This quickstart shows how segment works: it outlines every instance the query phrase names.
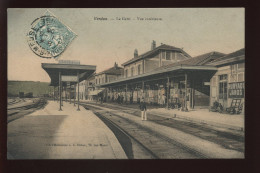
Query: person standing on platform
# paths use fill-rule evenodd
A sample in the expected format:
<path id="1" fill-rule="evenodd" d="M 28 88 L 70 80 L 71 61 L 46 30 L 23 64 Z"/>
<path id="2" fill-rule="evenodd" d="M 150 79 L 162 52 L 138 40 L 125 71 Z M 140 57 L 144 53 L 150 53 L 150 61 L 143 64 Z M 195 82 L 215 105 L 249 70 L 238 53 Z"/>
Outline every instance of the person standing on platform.
<path id="1" fill-rule="evenodd" d="M 130 98 L 130 104 L 133 104 L 133 95 L 131 95 Z"/>
<path id="2" fill-rule="evenodd" d="M 123 104 L 124 100 L 124 98 L 122 94 L 120 104 Z"/>
<path id="3" fill-rule="evenodd" d="M 103 98 L 104 100 L 103 95 L 101 92 L 100 98 L 100 102 L 102 105 L 103 102 Z"/>
<path id="4" fill-rule="evenodd" d="M 118 95 L 117 102 L 119 105 L 121 100 L 120 96 L 121 95 Z"/>
<path id="5" fill-rule="evenodd" d="M 142 98 L 140 103 L 139 107 L 141 111 L 141 117 L 142 121 L 145 120 L 147 120 L 146 110 L 147 112 L 146 104 L 144 100 L 144 98 Z"/>
<path id="6" fill-rule="evenodd" d="M 166 106 L 165 105 L 166 101 L 165 103 L 166 99 L 166 97 L 163 93 L 162 98 L 162 106 Z"/>

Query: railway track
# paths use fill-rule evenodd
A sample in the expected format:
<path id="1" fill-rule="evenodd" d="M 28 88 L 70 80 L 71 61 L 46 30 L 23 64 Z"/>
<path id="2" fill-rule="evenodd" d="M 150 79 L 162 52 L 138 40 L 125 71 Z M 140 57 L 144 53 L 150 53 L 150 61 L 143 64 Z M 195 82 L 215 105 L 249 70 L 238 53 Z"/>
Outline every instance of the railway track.
<path id="1" fill-rule="evenodd" d="M 11 105 L 12 105 L 16 104 L 22 101 L 21 99 L 14 99 L 8 102 L 9 107 Z"/>
<path id="2" fill-rule="evenodd" d="M 46 105 L 47 101 L 44 99 L 41 98 L 32 103 L 10 108 L 7 108 L 7 115 L 8 113 L 7 121 L 8 123 L 20 118 L 37 110 L 42 108 Z"/>
<path id="3" fill-rule="evenodd" d="M 194 158 L 208 158 L 207 156 L 173 139 L 167 137 L 150 128 L 141 125 L 127 118 L 120 116 L 120 112 L 110 111 L 103 110 L 101 107 L 93 106 L 86 104 L 82 104 L 85 108 L 91 110 L 103 121 L 107 124 L 110 124 L 110 128 L 112 126 L 123 133 L 129 138 L 134 141 L 144 150 L 151 155 L 151 158 L 160 159 L 173 159 Z M 124 146 L 121 147 L 125 148 Z M 125 153 L 128 155 L 130 154 Z M 120 143 L 120 138 L 119 141 Z"/>
<path id="4" fill-rule="evenodd" d="M 234 151 L 244 152 L 244 135 L 240 132 L 230 132 L 217 129 L 214 128 L 206 125 L 202 125 L 197 123 L 186 121 L 177 120 L 173 118 L 166 118 L 159 115 L 148 113 L 148 117 L 149 121 L 152 121 L 158 124 L 179 130 L 192 135 L 218 144 L 222 146 L 227 149 L 236 150 Z M 120 109 L 122 112 L 127 113 L 134 116 L 140 116 L 140 111 L 137 109 L 127 107 L 123 107 L 118 105 L 108 105 L 103 104 L 102 107 L 113 109 Z M 93 103 L 89 103 L 87 104 L 95 105 L 97 105 Z"/>

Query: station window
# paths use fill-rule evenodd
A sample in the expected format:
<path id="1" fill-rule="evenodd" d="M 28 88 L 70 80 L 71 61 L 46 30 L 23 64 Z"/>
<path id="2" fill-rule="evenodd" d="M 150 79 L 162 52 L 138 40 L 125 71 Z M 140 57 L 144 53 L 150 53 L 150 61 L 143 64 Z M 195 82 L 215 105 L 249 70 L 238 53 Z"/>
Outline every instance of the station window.
<path id="1" fill-rule="evenodd" d="M 227 76 L 229 75 L 225 74 L 222 74 L 224 75 L 219 75 L 219 99 L 227 99 Z"/>
<path id="2" fill-rule="evenodd" d="M 224 75 L 220 75 L 219 78 L 220 82 L 222 80 L 227 80 L 227 74 L 222 74 Z"/>
<path id="3" fill-rule="evenodd" d="M 239 82 L 244 81 L 244 70 L 245 66 L 244 68 L 245 63 L 241 63 L 237 64 L 231 65 L 231 69 L 230 82 Z"/>
<path id="4" fill-rule="evenodd" d="M 237 64 L 233 64 L 235 65 L 231 65 L 231 72 L 232 74 L 237 72 Z"/>
<path id="5" fill-rule="evenodd" d="M 99 79 L 99 85 L 100 83 L 100 77 Z"/>
<path id="6" fill-rule="evenodd" d="M 125 77 L 128 77 L 128 69 L 126 69 L 125 72 Z"/>
<path id="7" fill-rule="evenodd" d="M 165 59 L 165 53 L 167 53 L 163 51 L 162 54 L 162 59 Z"/>
<path id="8" fill-rule="evenodd" d="M 237 64 L 238 68 L 237 66 L 237 71 L 242 72 L 240 71 L 244 71 L 245 65 L 245 63 L 241 63 Z"/>
<path id="9" fill-rule="evenodd" d="M 244 80 L 244 73 L 238 73 L 238 77 L 236 78 L 238 78 L 238 82 L 243 82 Z"/>
<path id="10" fill-rule="evenodd" d="M 231 74 L 230 77 L 230 82 L 237 82 L 237 74 Z"/>
<path id="11" fill-rule="evenodd" d="M 131 76 L 134 76 L 134 67 L 132 67 L 131 70 Z"/>
<path id="12" fill-rule="evenodd" d="M 138 75 L 142 74 L 141 73 L 141 65 L 138 65 Z"/>
<path id="13" fill-rule="evenodd" d="M 170 51 L 166 51 L 166 60 L 171 60 L 171 55 L 170 57 L 171 53 Z"/>

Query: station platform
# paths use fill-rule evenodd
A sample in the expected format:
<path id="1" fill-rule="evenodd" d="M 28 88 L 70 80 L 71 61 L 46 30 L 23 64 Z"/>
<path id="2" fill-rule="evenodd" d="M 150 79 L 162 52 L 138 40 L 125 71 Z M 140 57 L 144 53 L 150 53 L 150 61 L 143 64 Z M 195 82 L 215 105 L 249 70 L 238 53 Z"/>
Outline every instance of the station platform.
<path id="1" fill-rule="evenodd" d="M 59 103 L 56 101 L 48 101 L 48 104 L 44 108 L 33 113 L 25 116 L 24 117 L 8 123 L 7 155 L 7 159 L 87 159 L 128 159 L 125 153 L 117 139 L 110 129 L 95 115 L 91 111 L 87 110 L 80 106 L 80 111 L 77 111 L 77 104 L 75 107 L 73 103 L 64 102 L 62 107 L 63 111 L 59 111 Z"/>
<path id="2" fill-rule="evenodd" d="M 109 114 L 109 112 L 113 113 L 120 114 L 120 116 L 124 117 L 140 125 L 141 126 L 146 128 L 155 130 L 156 132 L 176 141 L 187 147 L 192 148 L 210 158 L 219 159 L 239 159 L 244 158 L 244 153 L 234 150 L 225 148 L 219 144 L 212 142 L 209 141 L 185 132 L 179 130 L 174 128 L 159 124 L 160 123 L 154 122 L 149 120 L 149 113 L 151 113 L 154 108 L 153 109 L 148 107 L 147 121 L 143 121 L 142 122 L 141 117 L 135 116 L 131 116 L 129 113 L 123 112 L 119 109 L 116 109 L 103 107 L 102 109 L 106 110 Z M 158 116 L 163 116 L 166 118 L 173 118 L 172 116 L 172 112 L 168 113 L 166 112 L 169 111 L 173 111 L 171 110 L 167 110 L 164 108 L 158 108 L 157 110 Z M 123 111 L 123 107 L 130 107 L 132 108 L 138 105 L 129 105 L 113 103 L 107 103 L 99 104 L 100 103 L 91 106 L 97 107 L 97 108 L 103 105 L 106 105 L 111 104 L 121 106 Z M 161 109 L 167 111 L 163 113 L 162 113 Z M 190 112 L 185 112 L 188 113 L 192 113 Z M 155 112 L 152 113 L 155 114 Z M 88 102 L 90 101 L 85 101 Z"/>
<path id="3" fill-rule="evenodd" d="M 211 112 L 210 113 L 208 109 L 196 109 L 186 112 L 174 109 L 171 109 L 160 108 L 156 109 L 148 109 L 148 114 L 151 113 L 156 114 L 162 116 L 166 118 L 176 118 L 199 123 L 210 125 L 216 127 L 230 129 L 240 131 L 244 131 L 244 114 L 238 114 L 240 115 L 235 114 L 231 115 L 232 114 L 227 114 L 216 112 Z"/>
<path id="4" fill-rule="evenodd" d="M 189 110 L 188 112 L 184 112 L 176 109 L 172 109 L 160 108 L 159 106 L 155 106 L 147 105 L 147 115 L 152 114 L 159 116 L 161 116 L 167 118 L 173 118 L 187 121 L 205 124 L 216 127 L 230 129 L 234 130 L 243 131 L 245 130 L 244 122 L 245 116 L 243 113 L 239 114 L 240 115 L 234 114 L 234 115 L 216 112 L 211 112 L 210 113 L 208 109 L 197 109 Z M 107 102 L 109 103 L 104 103 L 102 104 L 114 105 L 131 108 L 138 109 L 139 109 L 139 105 L 137 104 L 119 104 L 115 102 Z M 93 101 L 92 101 L 88 101 L 86 100 L 81 102 L 88 102 L 97 103 Z M 99 103 L 101 102 L 96 102 Z"/>

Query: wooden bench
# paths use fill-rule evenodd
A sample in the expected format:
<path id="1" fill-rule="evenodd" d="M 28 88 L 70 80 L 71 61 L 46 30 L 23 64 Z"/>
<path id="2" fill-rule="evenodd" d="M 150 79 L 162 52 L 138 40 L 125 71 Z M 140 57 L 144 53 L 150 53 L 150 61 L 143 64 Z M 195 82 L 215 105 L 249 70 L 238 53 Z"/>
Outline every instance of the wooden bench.
<path id="1" fill-rule="evenodd" d="M 240 114 L 243 108 L 243 104 L 241 104 L 241 99 L 233 99 L 231 103 L 231 106 L 228 108 L 226 108 L 226 111 L 231 114 Z"/>

